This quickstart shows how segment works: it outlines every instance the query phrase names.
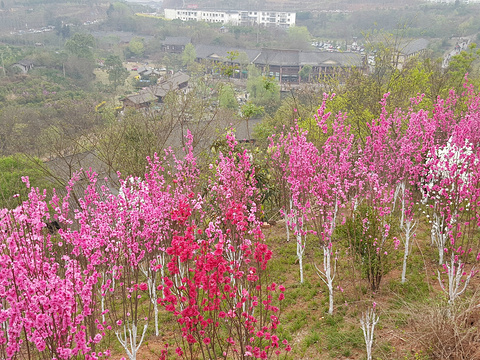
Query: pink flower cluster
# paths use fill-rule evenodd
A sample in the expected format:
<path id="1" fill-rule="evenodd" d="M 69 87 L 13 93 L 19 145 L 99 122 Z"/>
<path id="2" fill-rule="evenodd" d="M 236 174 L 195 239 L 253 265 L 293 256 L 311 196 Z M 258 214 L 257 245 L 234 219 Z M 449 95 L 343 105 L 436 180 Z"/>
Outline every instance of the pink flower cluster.
<path id="1" fill-rule="evenodd" d="M 86 172 L 88 183 L 84 196 L 73 199 L 73 187 L 78 178 L 72 179 L 62 200 L 56 194 L 50 203 L 54 216 L 50 214 L 44 195 L 33 189 L 23 205 L 13 210 L 0 210 L 1 249 L 0 256 L 0 295 L 4 300 L 0 306 L 0 357 L 10 359 L 22 352 L 60 359 L 82 356 L 94 359 L 110 355 L 103 338 L 110 330 L 133 359 L 142 342 L 146 329 L 150 323 L 152 306 L 156 325 L 159 305 L 177 315 L 182 345 L 175 350 L 178 356 L 204 351 L 211 352 L 220 347 L 225 354 L 245 354 L 247 345 L 261 358 L 287 348 L 275 336 L 280 314 L 279 302 L 284 299 L 283 292 L 278 297 L 279 286 L 266 284 L 265 271 L 272 254 L 264 242 L 258 218 L 259 200 L 250 156 L 246 150 L 239 149 L 232 135 L 227 136 L 229 154 L 220 156 L 209 179 L 210 191 L 205 195 L 198 183 L 198 173 L 190 134 L 187 138 L 186 157 L 178 160 L 172 150 L 166 150 L 163 160 L 156 156 L 152 159 L 144 179 L 129 177 L 120 180 L 121 186 L 118 195 L 98 185 L 95 173 Z M 57 234 L 48 230 L 46 224 L 53 220 L 62 225 Z M 71 204 L 76 204 L 75 212 L 70 211 Z M 167 354 L 166 347 L 161 353 L 164 358 Z"/>

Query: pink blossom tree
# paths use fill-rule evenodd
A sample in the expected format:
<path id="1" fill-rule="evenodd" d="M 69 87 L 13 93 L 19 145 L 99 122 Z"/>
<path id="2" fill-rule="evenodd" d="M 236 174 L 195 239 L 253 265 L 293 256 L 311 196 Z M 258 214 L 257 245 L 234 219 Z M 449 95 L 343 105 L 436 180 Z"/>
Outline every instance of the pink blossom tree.
<path id="1" fill-rule="evenodd" d="M 288 133 L 272 137 L 270 147 L 273 153 L 272 156 L 277 165 L 283 171 L 284 177 L 288 185 L 287 190 L 290 208 L 282 210 L 286 219 L 287 226 L 291 228 L 296 236 L 297 248 L 297 257 L 299 262 L 300 272 L 300 283 L 304 283 L 303 260 L 308 230 L 306 228 L 309 219 L 308 217 L 312 212 L 310 194 L 312 190 L 312 185 L 311 180 L 316 175 L 319 158 L 319 153 L 317 148 L 312 143 L 307 140 L 307 132 L 300 129 L 297 123 Z"/>
<path id="2" fill-rule="evenodd" d="M 100 276 L 93 264 L 87 269 L 82 266 L 81 261 L 74 253 L 69 252 L 69 246 L 56 236 L 47 231 L 46 223 L 52 221 L 45 199 L 45 193 L 41 194 L 38 189 L 31 189 L 28 199 L 15 209 L 11 210 L 4 209 L 0 211 L 1 243 L 0 278 L 2 302 L 0 312 L 0 321 L 4 330 L 0 332 L 0 348 L 3 352 L 2 358 L 12 359 L 21 352 L 34 359 L 40 354 L 54 358 L 67 359 L 76 356 L 95 357 L 94 349 L 96 344 L 100 342 L 105 333 L 91 326 L 96 313 L 95 309 L 94 292 L 95 286 Z M 28 179 L 24 179 L 29 189 Z"/>
<path id="3" fill-rule="evenodd" d="M 350 127 L 345 124 L 345 116 L 341 114 L 337 115 L 334 120 L 329 121 L 330 113 L 325 113 L 326 97 L 316 116 L 317 126 L 327 138 L 321 146 L 318 161 L 318 165 L 315 176 L 310 180 L 312 184 L 312 200 L 315 210 L 311 217 L 314 228 L 314 232 L 318 238 L 323 251 L 323 268 L 315 266 L 318 275 L 327 286 L 329 293 L 329 314 L 333 314 L 334 307 L 333 294 L 334 287 L 333 282 L 336 275 L 336 268 L 337 256 L 334 252 L 333 234 L 337 224 L 337 217 L 342 209 L 345 209 L 350 200 L 349 193 L 354 186 L 352 151 L 355 137 L 350 133 Z"/>
<path id="4" fill-rule="evenodd" d="M 264 242 L 257 215 L 259 192 L 255 186 L 254 171 L 248 151 L 237 148 L 237 144 L 232 135 L 227 135 L 228 154 L 220 153 L 217 161 L 211 167 L 213 174 L 203 201 L 196 206 L 186 203 L 181 211 L 184 215 L 179 222 L 171 245 L 166 251 L 171 256 L 164 282 L 161 286 L 163 296 L 159 301 L 176 316 L 181 333 L 176 355 L 187 358 L 233 358 L 244 359 L 252 356 L 267 358 L 291 350 L 287 342 L 281 343 L 276 333 L 279 322 L 280 308 L 274 304 L 284 299 L 284 287 L 266 283 L 265 271 L 272 254 Z M 196 212 L 200 212 L 203 222 L 196 222 Z M 189 269 L 182 273 L 181 268 Z M 275 292 L 279 298 L 274 298 Z"/>
<path id="5" fill-rule="evenodd" d="M 480 183 L 479 172 L 480 168 L 478 140 L 480 135 L 479 124 L 480 126 L 479 98 L 471 86 L 465 83 L 467 109 L 456 124 L 450 127 L 446 142 L 436 142 L 430 151 L 426 164 L 425 188 L 427 200 L 433 209 L 432 230 L 432 239 L 437 245 L 439 257 L 439 265 L 443 265 L 443 272 L 447 277 L 447 285 L 442 284 L 440 271 L 438 277 L 443 290 L 447 293 L 450 304 L 454 303 L 455 299 L 464 292 L 472 276 L 476 273 L 475 266 L 468 270 L 464 267 L 475 248 L 478 254 L 478 244 L 472 243 L 473 234 L 478 228 L 478 201 L 480 193 Z M 448 114 L 444 114 L 441 118 L 442 122 L 449 122 Z M 451 257 L 449 262 L 444 260 L 444 253 Z M 451 97 L 455 98 L 453 93 Z"/>
<path id="6" fill-rule="evenodd" d="M 339 209 L 344 208 L 349 200 L 348 194 L 353 184 L 353 163 L 351 159 L 351 153 L 354 137 L 349 132 L 349 127 L 345 125 L 345 117 L 340 114 L 333 121 L 329 120 L 331 113 L 325 113 L 327 98 L 326 94 L 323 102 L 315 117 L 320 137 L 324 139 L 322 144 L 318 148 L 311 142 L 307 140 L 308 133 L 300 129 L 298 124 L 286 134 L 272 138 L 271 149 L 275 149 L 274 158 L 284 172 L 285 178 L 288 184 L 288 191 L 291 197 L 290 209 L 284 209 L 289 223 L 297 236 L 297 256 L 299 260 L 301 282 L 303 282 L 303 256 L 305 249 L 306 234 L 311 233 L 317 236 L 319 240 L 319 244 L 323 250 L 323 268 L 315 265 L 317 273 L 327 286 L 329 291 L 329 314 L 333 314 L 333 283 L 336 273 L 336 258 L 333 247 L 332 236 L 336 226 L 336 221 Z"/>

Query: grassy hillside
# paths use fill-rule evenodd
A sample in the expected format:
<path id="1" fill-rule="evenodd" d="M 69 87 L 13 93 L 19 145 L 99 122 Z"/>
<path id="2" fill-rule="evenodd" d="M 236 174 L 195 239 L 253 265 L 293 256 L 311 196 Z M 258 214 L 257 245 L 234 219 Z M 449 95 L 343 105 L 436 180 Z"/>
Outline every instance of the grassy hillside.
<path id="1" fill-rule="evenodd" d="M 379 320 L 375 333 L 373 349 L 373 359 L 392 360 L 414 360 L 447 359 L 437 354 L 452 354 L 452 342 L 457 339 L 457 354 L 470 354 L 480 345 L 476 337 L 480 312 L 475 306 L 477 297 L 473 293 L 480 282 L 477 278 L 470 285 L 464 301 L 453 310 L 460 320 L 456 323 L 445 318 L 446 304 L 445 297 L 439 285 L 436 273 L 435 250 L 430 245 L 430 229 L 418 229 L 416 242 L 411 253 L 407 270 L 407 283 L 400 283 L 400 271 L 392 270 L 384 279 L 379 292 L 373 293 L 368 289 L 368 284 L 349 255 L 341 252 L 336 283 L 334 316 L 328 315 L 328 290 L 316 274 L 315 265 L 320 266 L 324 257 L 313 242 L 308 243 L 306 249 L 305 282 L 300 284 L 295 240 L 287 242 L 284 223 L 280 222 L 273 226 L 264 229 L 266 240 L 274 254 L 269 266 L 270 280 L 286 286 L 285 299 L 282 306 L 280 338 L 286 338 L 292 346 L 292 351 L 288 359 L 303 360 L 349 359 L 364 360 L 366 356 L 364 337 L 360 325 L 360 315 L 375 302 Z M 163 313 L 161 317 L 161 335 L 156 338 L 153 334 L 143 346 L 137 359 L 157 359 L 166 342 L 173 350 L 176 346 L 173 333 L 169 329 L 175 328 L 176 324 L 171 314 Z M 392 268 L 397 269 L 401 267 L 401 253 L 399 249 L 393 256 Z M 112 358 L 119 359 L 124 355 L 118 346 Z M 479 359 L 471 355 L 464 357 L 451 357 L 457 359 Z M 176 359 L 171 349 L 169 359 Z"/>

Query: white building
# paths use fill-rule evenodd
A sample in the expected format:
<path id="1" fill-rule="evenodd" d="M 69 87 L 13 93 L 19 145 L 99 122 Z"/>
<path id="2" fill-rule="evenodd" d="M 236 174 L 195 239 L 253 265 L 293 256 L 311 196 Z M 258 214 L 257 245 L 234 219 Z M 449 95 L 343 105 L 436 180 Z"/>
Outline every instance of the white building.
<path id="1" fill-rule="evenodd" d="M 426 0 L 426 1 L 435 3 L 439 3 L 452 4 L 456 3 L 456 0 Z M 480 0 L 459 0 L 460 3 L 467 4 L 475 4 L 480 3 Z"/>
<path id="2" fill-rule="evenodd" d="M 179 19 L 183 21 L 204 21 L 212 23 L 217 23 L 228 24 L 237 26 L 241 25 L 246 26 L 256 25 L 284 27 L 285 28 L 295 26 L 296 17 L 296 13 L 292 12 L 262 11 L 221 11 L 192 9 L 164 9 L 165 19 Z"/>

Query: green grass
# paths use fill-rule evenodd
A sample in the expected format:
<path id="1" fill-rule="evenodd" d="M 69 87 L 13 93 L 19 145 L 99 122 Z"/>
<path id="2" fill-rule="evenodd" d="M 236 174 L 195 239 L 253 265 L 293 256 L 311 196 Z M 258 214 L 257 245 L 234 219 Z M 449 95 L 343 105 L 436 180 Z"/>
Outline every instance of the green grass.
<path id="1" fill-rule="evenodd" d="M 304 338 L 302 342 L 302 346 L 305 348 L 308 348 L 314 346 L 316 347 L 317 344 L 321 343 L 321 333 L 315 330 L 311 330 L 309 334 Z"/>
<path id="2" fill-rule="evenodd" d="M 339 355 L 348 356 L 343 354 L 350 353 L 354 349 L 363 348 L 364 344 L 363 334 L 359 326 L 350 325 L 346 327 L 337 327 L 327 328 L 325 331 L 326 346 L 329 352 L 331 357 L 338 357 Z"/>
<path id="3" fill-rule="evenodd" d="M 293 334 L 297 332 L 307 325 L 307 312 L 304 310 L 295 310 L 286 314 L 285 317 L 286 323 L 288 323 L 288 331 Z"/>

